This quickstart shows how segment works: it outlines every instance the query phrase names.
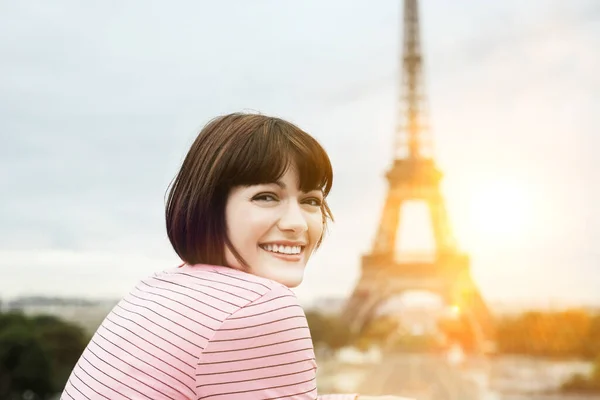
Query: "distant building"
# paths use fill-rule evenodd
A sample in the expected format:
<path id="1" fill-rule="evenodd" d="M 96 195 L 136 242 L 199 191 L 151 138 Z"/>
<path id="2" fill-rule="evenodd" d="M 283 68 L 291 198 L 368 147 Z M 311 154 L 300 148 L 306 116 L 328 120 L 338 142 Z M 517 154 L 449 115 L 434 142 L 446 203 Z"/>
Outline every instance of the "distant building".
<path id="1" fill-rule="evenodd" d="M 46 315 L 51 315 L 80 326 L 85 329 L 89 334 L 93 333 L 116 304 L 117 300 L 94 300 L 71 298 L 33 296 L 31 297 L 23 297 L 8 301 L 4 305 L 3 312 L 21 312 L 27 316 Z"/>

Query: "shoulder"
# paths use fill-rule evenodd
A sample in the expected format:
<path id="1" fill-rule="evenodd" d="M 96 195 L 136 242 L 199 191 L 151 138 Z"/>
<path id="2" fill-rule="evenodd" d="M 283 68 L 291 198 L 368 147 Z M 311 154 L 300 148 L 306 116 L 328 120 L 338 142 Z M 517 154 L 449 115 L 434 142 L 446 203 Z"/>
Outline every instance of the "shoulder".
<path id="1" fill-rule="evenodd" d="M 229 316 L 215 333 L 200 356 L 196 368 L 195 374 L 199 397 L 224 396 L 246 398 L 297 398 L 297 394 L 308 394 L 314 391 L 315 384 L 316 362 L 310 333 L 304 313 L 294 293 L 283 285 L 277 284 L 271 286 L 270 290 Z"/>
<path id="2" fill-rule="evenodd" d="M 246 349 L 259 347 L 263 349 L 277 343 L 271 350 L 276 350 L 284 347 L 289 350 L 290 346 L 297 349 L 312 350 L 312 342 L 305 314 L 295 295 L 289 288 L 279 284 L 273 286 L 268 292 L 230 315 L 221 325 L 209 343 L 209 352 L 214 351 L 220 352 L 225 349 Z"/>
<path id="3" fill-rule="evenodd" d="M 256 323 L 261 322 L 268 322 L 274 319 L 279 322 L 283 319 L 305 318 L 304 312 L 295 294 L 290 289 L 283 285 L 277 283 L 261 296 L 254 301 L 241 308 L 227 319 L 230 321 L 245 320 L 252 320 Z"/>
<path id="4" fill-rule="evenodd" d="M 228 283 L 233 286 L 241 286 L 248 290 L 264 292 L 275 286 L 284 286 L 277 282 L 243 271 L 237 270 L 233 268 L 223 266 L 202 264 L 192 265 L 185 264 L 179 267 L 168 269 L 160 273 L 163 274 L 178 274 L 202 278 L 214 282 L 216 281 L 224 283 Z"/>
<path id="5" fill-rule="evenodd" d="M 232 313 L 263 296 L 279 284 L 275 282 L 245 272 L 222 266 L 206 265 L 186 265 L 182 267 L 169 269 L 155 274 L 147 279 L 157 283 L 161 283 L 171 287 L 175 286 L 179 289 L 185 289 L 195 297 L 195 293 L 212 296 L 215 300 L 229 304 L 225 309 Z"/>
<path id="6" fill-rule="evenodd" d="M 264 313 L 286 306 L 295 306 L 300 308 L 297 298 L 292 290 L 281 283 L 245 272 L 222 266 L 206 265 L 187 265 L 182 267 L 169 269 L 155 274 L 139 283 L 143 286 L 149 285 L 180 293 L 185 293 L 187 297 L 179 299 L 186 302 L 191 301 L 196 302 L 201 301 L 200 305 L 216 306 L 223 321 L 230 317 L 243 315 L 251 310 L 260 310 Z"/>
<path id="7" fill-rule="evenodd" d="M 224 267 L 211 267 L 205 270 L 211 274 L 203 276 L 213 280 L 213 284 L 217 282 L 228 285 L 231 292 L 240 291 L 248 301 L 242 304 L 226 318 L 221 329 L 225 329 L 244 326 L 245 329 L 257 326 L 261 323 L 273 323 L 295 318 L 305 319 L 305 314 L 294 292 L 289 288 L 278 282 L 248 273 Z"/>
<path id="8" fill-rule="evenodd" d="M 304 312 L 295 294 L 284 285 L 275 284 L 266 293 L 229 316 L 215 333 L 201 357 L 201 367 L 220 365 L 230 367 L 236 363 L 242 363 L 249 368 L 259 366 L 267 358 L 276 364 L 315 360 L 310 332 Z M 257 364 L 253 361 L 263 360 Z"/>

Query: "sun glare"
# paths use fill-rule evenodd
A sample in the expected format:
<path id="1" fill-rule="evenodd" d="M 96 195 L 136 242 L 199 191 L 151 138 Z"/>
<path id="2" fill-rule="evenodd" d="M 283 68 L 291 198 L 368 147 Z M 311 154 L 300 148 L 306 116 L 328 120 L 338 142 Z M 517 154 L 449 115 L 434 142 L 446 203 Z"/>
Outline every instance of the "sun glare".
<path id="1" fill-rule="evenodd" d="M 449 217 L 459 245 L 465 249 L 490 249 L 501 243 L 503 247 L 523 244 L 534 233 L 536 214 L 540 211 L 535 208 L 535 191 L 524 182 L 487 178 L 486 180 L 475 182 L 465 187 L 455 186 L 450 192 Z M 414 200 L 405 202 L 400 210 L 401 222 L 397 229 L 396 242 L 396 255 L 399 260 L 420 260 L 423 255 L 431 255 L 435 245 L 429 211 L 426 203 Z"/>
<path id="2" fill-rule="evenodd" d="M 504 240 L 521 237 L 528 228 L 533 210 L 533 203 L 525 188 L 511 182 L 496 181 L 488 183 L 475 189 L 470 199 L 469 216 L 471 231 L 471 235 L 485 235 Z"/>

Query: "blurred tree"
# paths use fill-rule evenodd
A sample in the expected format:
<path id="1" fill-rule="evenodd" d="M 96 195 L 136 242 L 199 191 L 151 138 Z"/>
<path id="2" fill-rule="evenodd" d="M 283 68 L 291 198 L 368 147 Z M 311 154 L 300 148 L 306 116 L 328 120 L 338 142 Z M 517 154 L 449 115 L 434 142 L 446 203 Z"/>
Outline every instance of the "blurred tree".
<path id="1" fill-rule="evenodd" d="M 0 332 L 0 370 L 3 377 L 0 389 L 0 398 L 9 398 L 17 394 L 19 395 L 29 389 L 39 396 L 43 398 L 53 393 L 51 363 L 43 347 L 34 333 L 26 324 L 18 323 L 12 326 L 6 326 Z"/>
<path id="2" fill-rule="evenodd" d="M 51 361 L 53 374 L 52 380 L 55 391 L 61 391 L 64 387 L 72 370 L 86 346 L 88 341 L 83 329 L 78 326 L 73 325 L 52 317 L 37 317 L 32 320 L 40 342 Z"/>
<path id="3" fill-rule="evenodd" d="M 591 318 L 588 335 L 585 341 L 583 348 L 583 357 L 589 358 L 600 357 L 600 313 Z M 598 360 L 598 364 L 600 365 L 600 360 Z"/>
<path id="4" fill-rule="evenodd" d="M 383 344 L 388 342 L 391 337 L 395 337 L 399 334 L 400 324 L 397 318 L 389 316 L 382 316 L 372 320 L 364 329 L 361 335 L 364 339 L 366 338 L 368 342 L 375 344 Z"/>
<path id="5" fill-rule="evenodd" d="M 0 331 L 7 327 L 12 327 L 18 325 L 23 325 L 28 326 L 30 322 L 29 318 L 28 318 L 22 313 L 11 312 L 9 313 L 0 313 Z"/>
<path id="6" fill-rule="evenodd" d="M 325 315 L 315 311 L 307 311 L 306 316 L 314 346 L 324 346 L 332 350 L 336 350 L 350 344 L 351 340 L 351 336 L 346 326 L 342 324 L 339 318 L 335 316 Z"/>
<path id="7" fill-rule="evenodd" d="M 18 313 L 0 314 L 0 399 L 8 398 L 12 395 L 18 393 L 19 398 L 24 391 L 29 390 L 41 398 L 62 391 L 71 371 L 87 344 L 88 340 L 83 329 L 52 316 L 39 316 L 30 318 Z"/>
<path id="8" fill-rule="evenodd" d="M 559 312 L 530 312 L 517 316 L 500 320 L 497 331 L 497 341 L 498 349 L 501 353 L 520 354 L 549 357 L 581 357 L 592 358 L 596 356 L 600 350 L 600 317 L 591 315 L 584 310 L 567 310 Z"/>

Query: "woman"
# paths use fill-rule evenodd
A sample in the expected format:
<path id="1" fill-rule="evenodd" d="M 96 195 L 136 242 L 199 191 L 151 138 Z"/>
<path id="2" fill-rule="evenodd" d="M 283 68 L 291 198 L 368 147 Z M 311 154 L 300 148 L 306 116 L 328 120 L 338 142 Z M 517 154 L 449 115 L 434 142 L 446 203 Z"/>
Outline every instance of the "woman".
<path id="1" fill-rule="evenodd" d="M 184 262 L 182 266 L 161 272 L 141 281 L 110 313 L 97 331 L 75 367 L 63 392 L 61 399 L 314 399 L 365 400 L 370 397 L 349 394 L 316 396 L 316 366 L 312 343 L 304 313 L 290 288 L 301 283 L 306 262 L 322 241 L 325 225 L 332 215 L 325 200 L 332 186 L 332 169 L 328 156 L 315 139 L 294 125 L 277 118 L 251 114 L 231 114 L 216 118 L 206 125 L 191 147 L 171 188 L 166 205 L 166 223 L 168 236 L 175 251 Z"/>

